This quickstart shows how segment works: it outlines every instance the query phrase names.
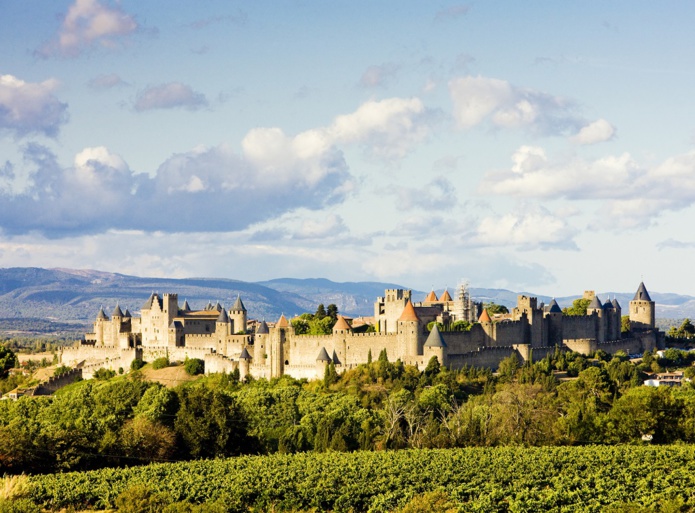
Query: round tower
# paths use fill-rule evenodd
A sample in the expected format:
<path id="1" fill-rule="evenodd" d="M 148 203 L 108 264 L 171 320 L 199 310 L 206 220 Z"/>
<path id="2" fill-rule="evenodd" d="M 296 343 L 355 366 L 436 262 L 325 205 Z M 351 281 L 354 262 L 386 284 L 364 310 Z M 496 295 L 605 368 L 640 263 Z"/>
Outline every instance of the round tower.
<path id="1" fill-rule="evenodd" d="M 597 315 L 596 339 L 598 343 L 602 343 L 606 341 L 606 328 L 605 326 L 606 322 L 603 305 L 598 297 L 595 294 L 587 307 L 587 315 Z"/>
<path id="2" fill-rule="evenodd" d="M 94 328 L 96 341 L 96 345 L 105 345 L 104 334 L 105 323 L 108 322 L 108 318 L 104 312 L 103 307 L 101 307 L 96 317 Z"/>
<path id="3" fill-rule="evenodd" d="M 412 358 L 422 354 L 421 347 L 421 335 L 422 329 L 421 322 L 413 306 L 412 302 L 408 300 L 397 322 L 397 336 L 399 351 L 403 356 Z"/>
<path id="4" fill-rule="evenodd" d="M 225 309 L 223 307 L 220 312 L 216 321 L 216 335 L 219 337 L 225 337 L 230 334 L 230 320 Z"/>
<path id="5" fill-rule="evenodd" d="M 436 323 L 435 323 L 423 347 L 423 353 L 427 362 L 432 356 L 436 356 L 442 366 L 446 365 L 447 361 L 447 345 L 442 336 Z"/>
<path id="6" fill-rule="evenodd" d="M 242 332 L 245 333 L 247 329 L 247 311 L 239 295 L 229 311 L 229 316 L 232 323 L 232 329 L 231 333 L 234 334 Z"/>
<path id="7" fill-rule="evenodd" d="M 244 347 L 239 358 L 239 371 L 240 379 L 244 379 L 248 375 L 250 374 L 250 366 L 251 356 L 245 347 Z"/>
<path id="8" fill-rule="evenodd" d="M 653 330 L 655 326 L 655 302 L 651 300 L 650 296 L 643 282 L 641 282 L 635 295 L 632 301 L 630 301 L 629 308 L 630 327 L 631 331 L 642 331 Z"/>
<path id="9" fill-rule="evenodd" d="M 553 346 L 558 346 L 562 345 L 563 337 L 563 314 L 561 309 L 555 299 L 553 298 L 550 303 L 545 317 L 548 319 L 548 345 Z"/>
<path id="10" fill-rule="evenodd" d="M 253 359 L 256 365 L 259 365 L 265 363 L 266 348 L 268 341 L 269 329 L 265 319 L 257 327 L 254 337 L 254 352 Z"/>

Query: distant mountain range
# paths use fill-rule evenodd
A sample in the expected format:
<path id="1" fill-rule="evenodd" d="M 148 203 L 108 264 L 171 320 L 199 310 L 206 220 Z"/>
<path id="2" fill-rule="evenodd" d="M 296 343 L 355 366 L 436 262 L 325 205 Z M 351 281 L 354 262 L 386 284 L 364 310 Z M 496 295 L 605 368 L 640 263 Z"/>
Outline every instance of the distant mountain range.
<path id="1" fill-rule="evenodd" d="M 202 309 L 209 302 L 230 306 L 239 294 L 252 318 L 275 320 L 282 314 L 291 316 L 308 311 L 313 312 L 319 303 L 337 305 L 340 312 L 350 316 L 373 315 L 373 305 L 377 296 L 382 296 L 385 289 L 409 287 L 391 283 L 369 282 L 353 282 L 339 283 L 324 279 L 300 279 L 284 278 L 254 283 L 228 279 L 200 278 L 173 279 L 161 278 L 146 278 L 89 270 L 26 268 L 0 268 L 0 320 L 29 318 L 76 324 L 79 328 L 88 326 L 102 305 L 108 315 L 117 304 L 135 315 L 152 292 L 178 294 L 181 304 L 185 298 L 194 309 Z M 664 293 L 650 292 L 652 298 L 657 304 L 657 317 L 676 319 L 688 317 L 695 318 L 695 297 Z M 511 308 L 516 304 L 517 292 L 501 289 L 471 288 L 471 294 L 475 300 L 500 304 Z M 617 297 L 625 313 L 634 293 L 611 293 L 598 293 L 601 299 Z M 569 306 L 577 296 L 556 298 L 561 307 Z M 415 301 L 424 299 L 426 292 L 413 290 Z M 551 297 L 525 293 L 537 297 L 540 302 L 549 302 Z"/>

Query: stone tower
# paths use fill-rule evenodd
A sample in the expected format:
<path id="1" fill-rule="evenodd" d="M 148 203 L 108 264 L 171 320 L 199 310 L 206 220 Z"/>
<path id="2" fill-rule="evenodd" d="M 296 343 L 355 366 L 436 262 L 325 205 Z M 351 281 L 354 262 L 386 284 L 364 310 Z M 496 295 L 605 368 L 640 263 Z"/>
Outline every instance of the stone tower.
<path id="1" fill-rule="evenodd" d="M 245 333 L 247 329 L 247 311 L 239 295 L 229 311 L 229 317 L 232 323 L 231 330 L 232 334 L 243 332 Z"/>
<path id="2" fill-rule="evenodd" d="M 430 333 L 423 347 L 423 353 L 427 362 L 432 356 L 436 356 L 442 366 L 447 365 L 447 346 L 438 328 L 437 324 L 434 324 Z"/>
<path id="3" fill-rule="evenodd" d="M 398 346 L 400 354 L 408 358 L 412 358 L 422 354 L 420 349 L 421 343 L 421 337 L 422 327 L 421 322 L 413 306 L 412 302 L 408 300 L 397 322 L 397 334 Z"/>
<path id="4" fill-rule="evenodd" d="M 548 321 L 548 346 L 561 346 L 563 338 L 563 314 L 561 309 L 555 299 L 553 297 L 548 307 L 548 311 L 546 314 L 546 318 Z"/>
<path id="5" fill-rule="evenodd" d="M 641 282 L 633 299 L 629 304 L 629 309 L 630 327 L 631 331 L 644 331 L 654 329 L 655 325 L 655 302 L 651 300 L 648 292 L 643 282 Z"/>
<path id="6" fill-rule="evenodd" d="M 598 343 L 602 343 L 606 341 L 606 319 L 603 305 L 598 297 L 595 294 L 587 307 L 587 315 L 596 315 L 598 319 L 596 330 L 596 339 Z"/>

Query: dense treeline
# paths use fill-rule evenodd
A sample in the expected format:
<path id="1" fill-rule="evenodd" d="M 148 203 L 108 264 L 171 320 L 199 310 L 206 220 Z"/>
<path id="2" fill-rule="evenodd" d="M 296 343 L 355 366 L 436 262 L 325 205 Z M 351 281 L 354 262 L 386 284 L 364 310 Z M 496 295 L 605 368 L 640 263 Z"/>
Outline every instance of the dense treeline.
<path id="1" fill-rule="evenodd" d="M 51 397 L 39 397 L 0 402 L 0 472 L 46 472 L 141 464 L 151 462 L 250 454 L 461 447 L 468 446 L 609 444 L 650 440 L 654 443 L 695 442 L 695 389 L 689 384 L 674 389 L 642 387 L 643 370 L 690 363 L 692 353 L 669 349 L 661 360 L 648 352 L 639 366 L 631 363 L 623 353 L 612 357 L 600 351 L 593 360 L 578 354 L 558 352 L 535 363 L 520 364 L 514 356 L 503 361 L 496 376 L 484 369 L 447 370 L 433 358 L 424 370 L 390 361 L 383 351 L 376 360 L 338 376 L 330 365 L 323 380 L 312 382 L 285 377 L 274 380 L 238 380 L 238 374 L 208 376 L 194 383 L 171 389 L 143 380 L 138 372 L 112 378 L 75 383 Z M 559 382 L 557 370 L 578 379 Z"/>

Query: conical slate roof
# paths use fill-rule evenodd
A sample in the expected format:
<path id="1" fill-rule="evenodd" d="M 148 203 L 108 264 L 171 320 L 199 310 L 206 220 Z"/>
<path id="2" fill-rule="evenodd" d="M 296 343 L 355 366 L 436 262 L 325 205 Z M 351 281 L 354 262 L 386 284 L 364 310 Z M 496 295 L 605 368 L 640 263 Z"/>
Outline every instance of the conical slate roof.
<path id="1" fill-rule="evenodd" d="M 316 360 L 317 361 L 323 361 L 330 362 L 331 360 L 325 348 L 323 346 Z"/>
<path id="2" fill-rule="evenodd" d="M 425 300 L 425 302 L 437 302 L 438 300 L 438 299 L 434 290 L 431 290 L 431 291 L 427 296 Z"/>
<path id="3" fill-rule="evenodd" d="M 246 348 L 247 347 L 244 347 L 240 355 L 239 359 L 243 359 L 248 360 L 252 359 L 249 353 Z"/>
<path id="4" fill-rule="evenodd" d="M 607 299 L 603 306 L 604 310 L 613 310 L 614 307 L 613 306 L 610 300 L 611 299 Z"/>
<path id="5" fill-rule="evenodd" d="M 205 308 L 205 310 L 212 310 L 214 308 L 211 302 L 208 302 L 208 303 Z"/>
<path id="6" fill-rule="evenodd" d="M 147 310 L 151 309 L 152 306 L 155 298 L 155 293 L 152 293 L 148 299 L 142 307 L 142 310 Z"/>
<path id="7" fill-rule="evenodd" d="M 436 323 L 435 323 L 423 347 L 448 347 L 444 341 L 442 336 Z"/>
<path id="8" fill-rule="evenodd" d="M 118 302 L 112 313 L 112 317 L 123 317 L 123 313 L 118 304 Z"/>
<path id="9" fill-rule="evenodd" d="M 234 304 L 231 308 L 230 311 L 240 311 L 244 312 L 247 311 L 243 303 L 240 298 L 239 294 Z"/>
<path id="10" fill-rule="evenodd" d="M 185 300 L 182 309 L 183 311 L 187 312 L 191 310 L 189 304 L 187 300 Z"/>
<path id="11" fill-rule="evenodd" d="M 351 327 L 350 326 L 342 315 L 338 315 L 338 317 L 337 321 L 333 327 L 333 331 L 346 330 L 350 331 Z"/>
<path id="12" fill-rule="evenodd" d="M 553 298 L 550 303 L 549 306 L 549 310 L 547 310 L 551 313 L 562 313 L 562 311 L 555 299 Z"/>
<path id="13" fill-rule="evenodd" d="M 332 361 L 334 364 L 335 365 L 340 365 L 341 363 L 339 359 L 335 350 L 334 349 L 332 356 Z"/>
<path id="14" fill-rule="evenodd" d="M 277 320 L 276 327 L 279 328 L 285 328 L 289 327 L 289 323 L 283 313 L 278 321 Z"/>
<path id="15" fill-rule="evenodd" d="M 224 311 L 224 309 L 219 302 L 216 302 L 215 306 L 212 308 L 219 312 Z"/>
<path id="16" fill-rule="evenodd" d="M 103 309 L 103 307 L 101 307 L 98 313 L 96 318 L 99 320 L 108 320 L 108 318 L 105 313 Z"/>
<path id="17" fill-rule="evenodd" d="M 598 296 L 594 296 L 591 301 L 587 307 L 587 309 L 603 309 L 603 306 Z"/>
<path id="18" fill-rule="evenodd" d="M 442 302 L 451 302 L 452 300 L 452 298 L 448 291 L 449 290 L 445 290 L 439 300 Z"/>
<path id="19" fill-rule="evenodd" d="M 492 322 L 490 317 L 486 309 L 483 309 L 483 310 L 478 320 L 479 323 L 487 323 Z"/>
<path id="20" fill-rule="evenodd" d="M 218 319 L 217 317 L 217 322 L 225 322 L 223 323 L 229 322 L 229 318 L 227 314 L 226 310 L 222 309 L 219 314 Z"/>
<path id="21" fill-rule="evenodd" d="M 408 300 L 401 315 L 397 321 L 418 321 L 420 320 L 416 313 L 411 301 Z"/>
<path id="22" fill-rule="evenodd" d="M 618 302 L 616 297 L 612 301 L 612 305 L 614 309 L 621 309 L 621 307 Z"/>
<path id="23" fill-rule="evenodd" d="M 265 320 L 263 320 L 258 326 L 256 332 L 256 334 L 268 334 L 269 332 L 268 326 Z"/>
<path id="24" fill-rule="evenodd" d="M 641 282 L 637 291 L 633 299 L 633 301 L 652 301 L 646 288 L 643 282 Z"/>
<path id="25" fill-rule="evenodd" d="M 126 309 L 124 314 L 123 317 L 126 318 L 132 318 L 132 316 L 128 309 Z"/>

